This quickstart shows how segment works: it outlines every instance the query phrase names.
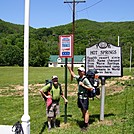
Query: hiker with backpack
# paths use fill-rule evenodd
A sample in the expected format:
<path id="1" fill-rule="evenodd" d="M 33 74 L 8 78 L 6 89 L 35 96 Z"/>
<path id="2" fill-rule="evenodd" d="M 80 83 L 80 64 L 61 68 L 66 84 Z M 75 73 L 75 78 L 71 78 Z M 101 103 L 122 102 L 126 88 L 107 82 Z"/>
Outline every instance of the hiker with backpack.
<path id="1" fill-rule="evenodd" d="M 87 130 L 89 118 L 88 106 L 89 106 L 88 90 L 92 91 L 92 90 L 94 91 L 95 89 L 91 84 L 87 78 L 86 79 L 85 73 L 85 69 L 83 67 L 79 67 L 77 71 L 78 71 L 78 75 L 75 75 L 75 74 L 72 70 L 69 64 L 67 66 L 70 73 L 73 77 L 74 79 L 75 77 L 78 82 L 78 99 L 77 104 L 78 106 L 81 110 L 84 120 L 84 125 L 83 130 Z"/>
<path id="2" fill-rule="evenodd" d="M 58 83 L 58 77 L 56 76 L 52 76 L 52 81 L 45 85 L 40 91 L 41 94 L 46 101 L 46 112 L 48 123 L 48 129 L 50 130 L 52 128 L 51 121 L 53 121 L 53 126 L 56 127 L 56 116 L 59 115 L 60 111 L 59 112 L 59 107 L 60 95 L 64 100 L 66 104 L 68 101 L 63 94 L 61 86 L 62 85 Z"/>

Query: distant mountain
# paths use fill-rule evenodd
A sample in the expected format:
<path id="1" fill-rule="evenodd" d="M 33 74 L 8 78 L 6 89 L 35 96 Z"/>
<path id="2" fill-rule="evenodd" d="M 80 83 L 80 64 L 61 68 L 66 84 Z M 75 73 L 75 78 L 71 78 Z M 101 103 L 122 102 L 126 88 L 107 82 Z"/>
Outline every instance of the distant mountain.
<path id="1" fill-rule="evenodd" d="M 23 27 L 24 26 L 15 24 L 7 22 L 6 22 L 0 19 L 0 33 L 12 34 L 17 33 L 22 33 L 23 31 Z"/>
<path id="2" fill-rule="evenodd" d="M 81 54 L 85 54 L 85 50 L 87 46 L 88 47 L 101 41 L 105 41 L 112 44 L 117 45 L 118 45 L 118 36 L 120 37 L 119 43 L 121 43 L 119 45 L 122 45 L 123 65 L 125 66 L 129 66 L 129 57 L 130 47 L 134 47 L 134 21 L 118 22 L 98 22 L 85 19 L 75 20 L 74 49 L 74 54 L 81 55 Z M 70 24 L 55 26 L 56 27 L 46 28 L 44 27 L 36 29 L 37 28 L 30 27 L 30 65 L 33 66 L 42 66 L 47 65 L 48 60 L 50 55 L 58 54 L 58 44 L 59 40 L 58 36 L 61 35 L 65 35 L 72 34 L 72 23 L 68 23 Z M 0 65 L 4 65 L 8 63 L 2 57 L 6 58 L 9 56 L 4 57 L 4 53 L 5 49 L 7 54 L 6 46 L 18 47 L 17 49 L 19 52 L 19 54 L 21 50 L 22 56 L 23 56 L 24 37 L 24 25 L 20 25 L 14 24 L 0 20 L 0 48 L 2 48 L 0 51 L 1 52 L 0 57 L 1 64 Z M 134 59 L 132 59 L 132 64 L 134 67 Z M 134 52 L 131 53 L 134 55 Z M 7 64 L 10 65 L 10 63 Z M 20 49 L 19 51 L 18 48 Z"/>

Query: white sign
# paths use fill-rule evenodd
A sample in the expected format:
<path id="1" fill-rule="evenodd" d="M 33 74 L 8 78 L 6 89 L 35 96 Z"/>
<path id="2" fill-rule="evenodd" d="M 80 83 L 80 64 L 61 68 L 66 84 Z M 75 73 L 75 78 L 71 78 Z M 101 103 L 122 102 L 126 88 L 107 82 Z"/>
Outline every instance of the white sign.
<path id="1" fill-rule="evenodd" d="M 105 42 L 101 42 L 98 44 L 96 44 L 89 48 L 86 48 L 86 70 L 93 69 L 98 69 L 96 70 L 100 73 L 97 74 L 100 76 L 122 76 L 122 60 L 121 51 L 121 47 L 117 46 L 115 46 L 111 44 Z"/>
<path id="2" fill-rule="evenodd" d="M 60 49 L 59 56 L 62 58 L 72 58 L 73 56 L 73 35 L 62 35 L 60 36 L 59 37 L 59 45 Z"/>

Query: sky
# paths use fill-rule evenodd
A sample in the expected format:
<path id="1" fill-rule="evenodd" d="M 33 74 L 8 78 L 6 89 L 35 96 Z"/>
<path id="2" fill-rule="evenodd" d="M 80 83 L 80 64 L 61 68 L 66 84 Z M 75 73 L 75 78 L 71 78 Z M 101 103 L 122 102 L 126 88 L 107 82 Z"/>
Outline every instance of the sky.
<path id="1" fill-rule="evenodd" d="M 98 22 L 119 22 L 130 21 L 134 21 L 134 0 L 86 0 L 86 2 L 80 3 L 75 4 L 75 20 L 82 19 L 86 19 Z M 30 0 L 30 23 L 29 25 L 34 28 L 48 28 L 63 25 L 70 23 L 72 23 L 73 19 L 73 4 L 69 3 L 64 3 L 64 0 Z M 24 25 L 25 0 L 0 0 L 0 18 L 1 20 L 15 24 L 19 24 Z"/>

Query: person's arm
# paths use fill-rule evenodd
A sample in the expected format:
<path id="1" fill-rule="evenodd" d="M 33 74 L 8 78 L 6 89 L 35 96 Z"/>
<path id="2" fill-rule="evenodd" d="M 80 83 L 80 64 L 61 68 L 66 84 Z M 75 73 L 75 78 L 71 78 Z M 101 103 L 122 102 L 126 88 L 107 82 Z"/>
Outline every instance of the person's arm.
<path id="1" fill-rule="evenodd" d="M 75 76 L 75 74 L 72 70 L 70 65 L 68 64 L 67 66 L 70 73 L 74 78 Z"/>
<path id="2" fill-rule="evenodd" d="M 94 88 L 95 87 L 85 85 L 83 82 L 79 82 L 79 86 L 80 85 L 88 90 L 92 91 Z"/>
<path id="3" fill-rule="evenodd" d="M 48 98 L 47 97 L 47 96 L 43 91 L 42 89 L 38 91 L 41 93 L 42 97 Z"/>
<path id="4" fill-rule="evenodd" d="M 60 86 L 60 95 L 64 100 L 65 103 L 69 102 L 68 101 L 65 97 L 63 93 L 61 85 Z"/>
<path id="5" fill-rule="evenodd" d="M 49 84 L 43 87 L 43 88 L 39 90 L 42 96 L 42 97 L 49 98 L 52 96 L 48 95 L 47 95 L 43 92 L 47 92 L 50 86 Z"/>
<path id="6" fill-rule="evenodd" d="M 81 82 L 80 80 L 79 85 L 80 85 L 87 89 L 88 90 L 92 91 L 93 90 L 95 89 L 91 84 L 87 78 L 86 78 Z"/>
<path id="7" fill-rule="evenodd" d="M 62 95 L 61 96 L 64 100 L 65 104 L 66 103 L 69 101 L 64 97 L 66 96 Z"/>

